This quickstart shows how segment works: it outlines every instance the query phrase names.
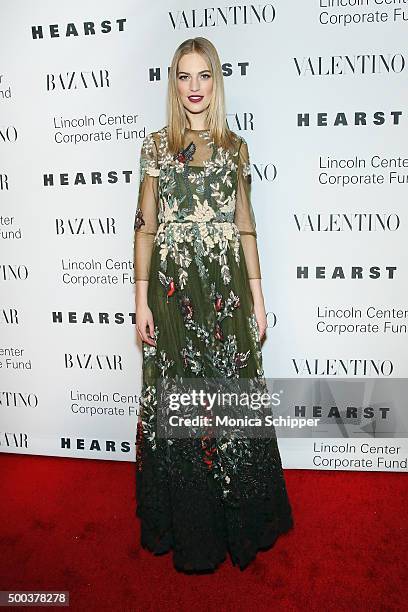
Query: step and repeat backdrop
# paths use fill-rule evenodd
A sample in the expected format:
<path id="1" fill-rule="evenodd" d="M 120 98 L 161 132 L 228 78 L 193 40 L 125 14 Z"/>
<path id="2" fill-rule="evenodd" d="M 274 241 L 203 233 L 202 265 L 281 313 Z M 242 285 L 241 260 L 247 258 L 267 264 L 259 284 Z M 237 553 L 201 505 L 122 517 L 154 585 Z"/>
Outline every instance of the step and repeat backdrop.
<path id="1" fill-rule="evenodd" d="M 408 7 L 402 3 L 373 0 L 362 2 L 306 1 L 210 5 L 205 2 L 93 1 L 62 3 L 5 0 L 0 7 L 0 125 L 0 451 L 5 452 L 134 461 L 142 361 L 141 346 L 135 327 L 133 267 L 133 224 L 138 192 L 140 145 L 147 133 L 164 127 L 168 70 L 174 51 L 183 40 L 203 35 L 216 45 L 223 66 L 229 127 L 247 140 L 251 158 L 252 190 L 269 327 L 263 349 L 265 376 L 290 384 L 291 414 L 298 418 L 319 417 L 321 429 L 282 437 L 279 443 L 285 468 L 407 470 L 405 385 L 408 367 L 407 320 L 407 190 L 408 178 L 407 59 L 406 46 Z"/>

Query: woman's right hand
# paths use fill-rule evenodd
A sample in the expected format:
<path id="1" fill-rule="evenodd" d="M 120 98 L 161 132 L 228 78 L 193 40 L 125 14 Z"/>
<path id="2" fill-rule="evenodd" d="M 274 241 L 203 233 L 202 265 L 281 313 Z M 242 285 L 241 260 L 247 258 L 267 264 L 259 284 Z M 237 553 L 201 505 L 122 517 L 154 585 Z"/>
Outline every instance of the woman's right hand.
<path id="1" fill-rule="evenodd" d="M 155 346 L 157 342 L 153 339 L 154 331 L 154 325 L 153 316 L 151 311 L 149 307 L 146 302 L 146 304 L 140 304 L 136 306 L 136 327 L 139 334 L 143 342 L 145 342 L 150 345 Z"/>

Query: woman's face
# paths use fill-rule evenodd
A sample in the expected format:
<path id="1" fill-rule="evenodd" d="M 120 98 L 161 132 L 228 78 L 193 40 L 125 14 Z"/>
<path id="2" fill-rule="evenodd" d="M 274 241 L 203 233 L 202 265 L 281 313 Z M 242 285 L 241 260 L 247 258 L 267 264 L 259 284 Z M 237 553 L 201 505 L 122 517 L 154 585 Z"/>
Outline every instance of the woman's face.
<path id="1" fill-rule="evenodd" d="M 213 76 L 204 59 L 200 54 L 194 52 L 182 56 L 178 63 L 177 80 L 179 94 L 187 115 L 191 114 L 198 115 L 203 112 L 208 108 L 211 98 L 213 87 Z"/>

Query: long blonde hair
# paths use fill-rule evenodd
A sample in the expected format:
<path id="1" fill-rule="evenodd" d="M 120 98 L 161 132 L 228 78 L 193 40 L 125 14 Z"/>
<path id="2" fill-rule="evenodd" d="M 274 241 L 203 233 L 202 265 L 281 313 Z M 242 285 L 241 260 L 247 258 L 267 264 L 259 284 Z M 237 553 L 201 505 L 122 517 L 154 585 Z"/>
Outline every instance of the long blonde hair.
<path id="1" fill-rule="evenodd" d="M 224 84 L 221 63 L 216 48 L 207 38 L 197 37 L 184 40 L 175 51 L 170 68 L 168 81 L 167 114 L 168 119 L 167 123 L 168 145 L 169 151 L 174 154 L 183 147 L 184 135 L 187 126 L 187 116 L 179 95 L 177 85 L 177 71 L 180 58 L 185 55 L 194 52 L 201 54 L 211 72 L 213 80 L 213 91 L 206 117 L 206 123 L 211 138 L 217 146 L 221 146 L 227 149 L 232 148 L 235 141 L 235 137 L 227 125 L 226 120 Z"/>

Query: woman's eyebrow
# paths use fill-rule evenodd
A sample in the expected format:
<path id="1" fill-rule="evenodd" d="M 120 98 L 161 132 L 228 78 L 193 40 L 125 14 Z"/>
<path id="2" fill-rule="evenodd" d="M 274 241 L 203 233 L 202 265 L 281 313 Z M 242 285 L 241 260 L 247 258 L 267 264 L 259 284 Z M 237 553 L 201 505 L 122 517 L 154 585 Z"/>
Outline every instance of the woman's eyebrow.
<path id="1" fill-rule="evenodd" d="M 190 75 L 190 73 L 186 71 L 178 71 L 177 74 L 181 74 L 181 73 Z M 206 72 L 210 72 L 210 70 L 208 69 L 204 70 L 202 70 L 197 73 L 200 74 Z"/>

